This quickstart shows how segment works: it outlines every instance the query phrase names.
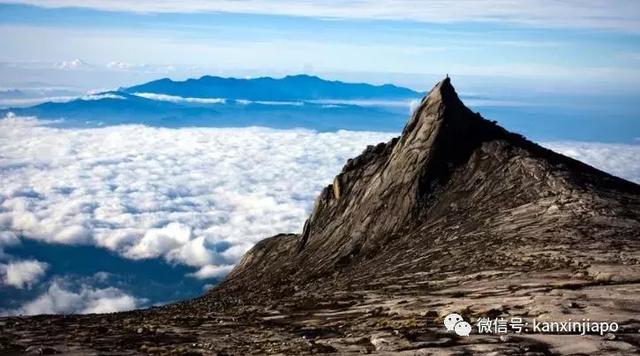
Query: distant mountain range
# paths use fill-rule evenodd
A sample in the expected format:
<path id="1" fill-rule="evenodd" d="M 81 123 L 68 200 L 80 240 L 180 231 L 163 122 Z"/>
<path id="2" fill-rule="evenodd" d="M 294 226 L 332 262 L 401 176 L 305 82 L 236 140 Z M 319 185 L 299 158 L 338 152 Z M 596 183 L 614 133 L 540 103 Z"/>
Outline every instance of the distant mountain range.
<path id="1" fill-rule="evenodd" d="M 31 116 L 54 121 L 48 125 L 60 127 L 89 127 L 125 124 L 139 124 L 162 127 L 237 127 L 258 126 L 281 129 L 303 128 L 321 131 L 333 131 L 340 130 L 401 132 L 407 115 L 420 103 L 421 94 L 413 90 L 392 85 L 377 85 L 331 81 L 308 75 L 295 75 L 281 78 L 264 77 L 252 79 L 225 78 L 209 76 L 181 81 L 162 79 L 135 86 L 83 96 L 73 90 L 36 88 L 0 91 L 0 118 L 11 112 L 19 116 Z M 547 95 L 522 98 L 495 99 L 490 94 L 462 95 L 471 108 L 479 111 L 509 129 L 518 131 L 535 140 L 567 140 L 638 143 L 638 118 L 628 98 L 586 97 L 566 95 L 551 96 Z"/>
<path id="2" fill-rule="evenodd" d="M 128 93 L 150 93 L 199 98 L 217 98 L 251 100 L 284 101 L 297 100 L 314 100 L 337 99 L 349 100 L 358 99 L 408 99 L 420 97 L 421 93 L 409 89 L 388 84 L 378 86 L 364 83 L 347 83 L 339 81 L 328 81 L 315 76 L 303 75 L 293 75 L 278 79 L 267 77 L 251 79 L 226 78 L 211 76 L 204 76 L 198 79 L 190 79 L 183 81 L 176 81 L 166 78 L 127 88 L 120 89 Z"/>
<path id="3" fill-rule="evenodd" d="M 4 90 L 0 90 L 0 99 L 16 99 L 23 98 L 27 96 L 23 91 L 15 89 L 8 89 Z"/>
<path id="4" fill-rule="evenodd" d="M 200 126 L 230 127 L 261 126 L 284 129 L 293 128 L 305 128 L 323 131 L 333 131 L 337 129 L 399 131 L 410 108 L 411 100 L 417 100 L 421 94 L 412 90 L 392 85 L 375 85 L 324 80 L 315 76 L 297 75 L 276 79 L 267 77 L 252 79 L 223 78 L 210 76 L 182 81 L 162 79 L 131 87 L 89 95 L 65 102 L 48 102 L 29 107 L 18 107 L 0 110 L 0 116 L 12 112 L 19 116 L 35 116 L 45 119 L 62 119 L 61 126 L 94 126 L 133 123 L 167 127 Z"/>

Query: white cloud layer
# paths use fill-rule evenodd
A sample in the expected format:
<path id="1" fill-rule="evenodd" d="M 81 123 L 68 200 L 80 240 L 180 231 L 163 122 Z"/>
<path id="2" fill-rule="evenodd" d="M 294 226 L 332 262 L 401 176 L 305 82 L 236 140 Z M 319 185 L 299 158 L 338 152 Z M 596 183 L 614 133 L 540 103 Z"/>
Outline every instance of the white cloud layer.
<path id="1" fill-rule="evenodd" d="M 120 95 L 115 94 L 111 93 L 98 93 L 94 94 L 88 94 L 79 98 L 82 100 L 87 101 L 92 101 L 106 99 L 115 99 L 122 100 L 126 99 L 126 98 Z"/>
<path id="2" fill-rule="evenodd" d="M 277 233 L 300 231 L 316 195 L 324 185 L 328 184 L 348 158 L 357 156 L 367 145 L 389 140 L 392 133 L 354 132 L 319 133 L 305 130 L 193 128 L 168 129 L 131 125 L 85 129 L 59 129 L 42 126 L 40 120 L 10 117 L 0 121 L 0 232 L 0 244 L 16 243 L 15 234 L 49 243 L 87 244 L 105 248 L 131 259 L 161 258 L 169 262 L 198 268 L 189 276 L 201 279 L 220 277 L 227 273 L 243 254 L 259 240 Z M 640 182 L 640 145 L 608 144 L 576 142 L 549 142 L 544 145 L 621 177 Z"/>
<path id="3" fill-rule="evenodd" d="M 94 288 L 84 285 L 77 292 L 66 288 L 63 281 L 53 281 L 46 292 L 42 294 L 32 301 L 24 304 L 21 308 L 4 313 L 10 315 L 65 314 L 79 314 L 102 313 L 109 313 L 134 309 L 139 306 L 142 301 L 131 296 L 116 288 Z"/>
<path id="4" fill-rule="evenodd" d="M 39 120 L 10 117 L 0 121 L 0 229 L 18 233 L 26 237 L 52 243 L 93 245 L 106 248 L 130 259 L 158 258 L 199 268 L 192 276 L 196 278 L 220 277 L 257 241 L 277 233 L 299 231 L 315 196 L 324 185 L 328 184 L 347 159 L 358 154 L 368 145 L 388 140 L 393 134 L 362 132 L 317 133 L 305 130 L 276 130 L 261 128 L 230 129 L 200 128 L 165 129 L 131 125 L 91 129 L 58 129 L 42 126 Z"/>
<path id="5" fill-rule="evenodd" d="M 13 261 L 6 264 L 0 264 L 0 274 L 3 284 L 20 289 L 29 288 L 45 275 L 48 265 L 45 263 L 35 260 L 25 260 L 21 261 Z"/>
<path id="6" fill-rule="evenodd" d="M 73 60 L 58 62 L 60 63 L 56 63 L 56 65 L 59 69 L 68 70 L 74 70 L 86 68 L 90 68 L 91 66 L 83 61 L 79 59 L 73 59 Z"/>
<path id="7" fill-rule="evenodd" d="M 201 98 L 185 97 L 169 95 L 164 94 L 148 93 L 134 93 L 133 95 L 139 96 L 145 98 L 152 100 L 175 102 L 181 103 L 182 102 L 191 103 L 214 104 L 223 104 L 227 101 L 222 98 Z"/>
<path id="8" fill-rule="evenodd" d="M 302 106 L 306 103 L 322 105 L 326 107 L 334 107 L 340 105 L 354 105 L 366 107 L 405 107 L 409 109 L 410 114 L 415 109 L 421 100 L 334 100 L 330 99 L 318 100 L 284 101 L 251 100 L 241 99 L 211 98 L 204 98 L 186 97 L 152 93 L 137 92 L 132 94 L 133 95 L 152 100 L 173 102 L 180 103 L 222 104 L 225 104 L 229 99 L 240 105 L 249 105 L 253 104 L 283 106 Z M 508 102 L 504 101 L 502 102 L 486 100 L 482 102 L 476 100 L 472 100 L 473 105 L 479 106 L 483 105 L 515 105 L 520 103 Z M 110 95 L 117 96 L 115 94 Z"/>
<path id="9" fill-rule="evenodd" d="M 234 265 L 224 265 L 218 266 L 208 265 L 203 267 L 196 272 L 188 275 L 200 279 L 206 279 L 223 277 L 227 274 L 233 269 Z"/>
<path id="10" fill-rule="evenodd" d="M 616 176 L 630 180 L 640 184 L 640 144 L 629 145 L 627 144 L 612 144 L 598 143 L 565 141 L 567 142 L 551 142 L 541 143 L 547 148 L 584 162 Z"/>
<path id="11" fill-rule="evenodd" d="M 0 99 L 0 107 L 9 108 L 32 106 L 48 102 L 61 103 L 77 100 L 92 101 L 106 99 L 112 99 L 125 100 L 125 97 L 112 93 L 89 93 L 85 95 L 71 96 L 38 97 L 14 99 Z"/>
<path id="12" fill-rule="evenodd" d="M 632 31 L 636 32 L 640 30 L 640 19 L 637 15 L 640 10 L 640 3 L 633 0 L 594 0 L 572 1 L 538 0 L 488 0 L 484 1 L 468 0 L 340 0 L 336 1 L 248 0 L 239 1 L 233 0 L 140 0 L 133 2 L 126 0 L 0 0 L 6 3 L 23 3 L 46 7 L 79 7 L 130 12 L 176 12 L 180 13 L 201 12 L 222 12 L 283 15 L 324 18 L 357 19 L 407 20 L 425 22 L 483 21 L 505 22 L 546 27 L 569 27 Z"/>

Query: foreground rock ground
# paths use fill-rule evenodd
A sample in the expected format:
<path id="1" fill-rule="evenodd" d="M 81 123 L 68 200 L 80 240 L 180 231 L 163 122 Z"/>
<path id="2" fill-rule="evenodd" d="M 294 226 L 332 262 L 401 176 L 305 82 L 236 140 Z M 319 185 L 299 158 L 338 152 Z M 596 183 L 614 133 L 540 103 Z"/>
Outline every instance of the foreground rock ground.
<path id="1" fill-rule="evenodd" d="M 301 235 L 283 234 L 261 241 L 244 258 L 222 284 L 200 298 L 158 308 L 106 315 L 13 317 L 0 319 L 0 353 L 131 354 L 350 354 L 375 353 L 408 355 L 471 354 L 481 353 L 522 355 L 575 354 L 640 354 L 640 187 L 538 146 L 480 117 L 462 104 L 448 78 L 437 84 L 416 110 L 399 139 L 367 148 L 362 155 L 348 162 L 332 184 L 322 191 Z M 482 317 L 520 317 L 525 321 L 616 321 L 619 325 L 617 332 L 577 334 L 545 333 L 533 331 L 479 334 L 475 322 Z M 460 314 L 475 327 L 468 338 L 445 330 L 441 320 L 452 311 Z"/>

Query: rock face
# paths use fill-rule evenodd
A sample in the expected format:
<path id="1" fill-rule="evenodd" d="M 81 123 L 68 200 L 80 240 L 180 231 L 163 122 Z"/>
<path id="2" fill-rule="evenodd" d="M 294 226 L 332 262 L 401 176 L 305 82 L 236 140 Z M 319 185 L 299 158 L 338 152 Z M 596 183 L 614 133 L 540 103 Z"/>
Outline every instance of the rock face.
<path id="1" fill-rule="evenodd" d="M 301 235 L 278 236 L 259 244 L 244 257 L 223 286 L 238 284 L 242 286 L 258 283 L 280 285 L 270 280 L 284 278 L 301 282 L 338 271 L 360 269 L 361 276 L 395 272 L 400 276 L 410 271 L 476 271 L 480 269 L 513 266 L 535 269 L 546 262 L 565 267 L 574 263 L 570 255 L 590 244 L 600 244 L 607 239 L 616 244 L 636 243 L 640 229 L 640 189 L 637 185 L 611 176 L 586 165 L 543 148 L 484 119 L 463 106 L 448 78 L 435 86 L 414 113 L 399 138 L 368 148 L 358 157 L 349 161 L 331 184 L 321 192 Z M 531 254 L 539 254 L 542 248 L 559 252 L 552 261 L 536 260 Z"/>
<path id="2" fill-rule="evenodd" d="M 301 234 L 282 234 L 263 240 L 248 252 L 223 283 L 199 299 L 149 310 L 100 316 L 0 318 L 0 350 L 23 351 L 30 346 L 47 347 L 64 352 L 160 353 L 165 352 L 216 354 L 280 353 L 284 354 L 390 352 L 406 354 L 494 353 L 498 354 L 609 353 L 626 354 L 640 352 L 640 299 L 640 186 L 615 177 L 541 147 L 486 120 L 463 105 L 448 78 L 437 84 L 414 113 L 399 138 L 367 148 L 360 156 L 349 161 L 331 184 L 321 192 Z M 473 325 L 481 317 L 517 317 L 553 321 L 582 320 L 617 321 L 621 328 L 614 334 L 563 335 L 534 333 L 478 335 L 474 329 L 468 338 L 445 332 L 441 319 L 452 311 L 460 314 Z"/>

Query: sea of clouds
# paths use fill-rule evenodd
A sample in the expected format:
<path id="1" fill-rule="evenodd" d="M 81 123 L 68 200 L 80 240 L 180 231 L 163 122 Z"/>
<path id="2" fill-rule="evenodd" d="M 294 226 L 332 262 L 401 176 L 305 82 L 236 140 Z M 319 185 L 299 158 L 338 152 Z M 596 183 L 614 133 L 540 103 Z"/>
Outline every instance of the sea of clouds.
<path id="1" fill-rule="evenodd" d="M 339 171 L 347 159 L 357 155 L 368 145 L 389 140 L 394 134 L 390 133 L 341 131 L 326 133 L 304 130 L 279 130 L 263 128 L 155 128 L 139 125 L 130 125 L 82 129 L 60 129 L 47 126 L 45 121 L 10 116 L 0 121 L 0 286 L 22 289 L 29 288 L 45 276 L 49 268 L 47 261 L 23 260 L 3 252 L 3 247 L 19 244 L 22 237 L 49 243 L 93 246 L 110 250 L 127 259 L 162 259 L 170 263 L 194 267 L 186 278 L 208 279 L 224 276 L 247 250 L 261 239 L 282 232 L 299 232 L 316 195 Z M 50 284 L 47 291 L 36 299 L 9 313 L 36 314 L 46 312 L 102 312 L 135 308 L 140 300 L 115 288 L 93 288 L 85 283 L 81 289 L 70 290 L 60 278 Z M 575 142 L 548 142 L 543 145 L 622 177 L 640 182 L 640 145 L 610 144 Z"/>
<path id="2" fill-rule="evenodd" d="M 98 288 L 91 285 L 88 280 L 79 281 L 68 277 L 54 277 L 42 294 L 15 309 L 0 311 L 0 315 L 28 315 L 51 314 L 71 314 L 110 313 L 135 309 L 143 305 L 147 301 L 128 294 L 119 288 L 113 287 Z"/>
<path id="3" fill-rule="evenodd" d="M 0 227 L 6 232 L 49 243 L 93 245 L 111 250 L 129 259 L 163 258 L 167 261 L 195 267 L 194 278 L 209 278 L 223 275 L 256 241 L 279 232 L 299 232 L 315 196 L 324 185 L 328 184 L 347 159 L 358 154 L 368 145 L 388 140 L 391 133 L 351 132 L 320 133 L 302 130 L 192 128 L 170 129 L 132 125 L 90 129 L 59 129 L 43 126 L 43 122 L 32 118 L 9 117 L 0 121 Z"/>

